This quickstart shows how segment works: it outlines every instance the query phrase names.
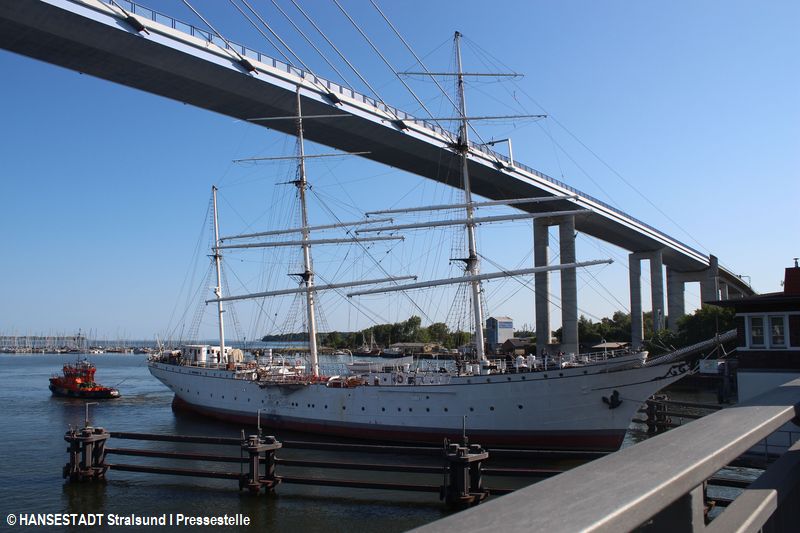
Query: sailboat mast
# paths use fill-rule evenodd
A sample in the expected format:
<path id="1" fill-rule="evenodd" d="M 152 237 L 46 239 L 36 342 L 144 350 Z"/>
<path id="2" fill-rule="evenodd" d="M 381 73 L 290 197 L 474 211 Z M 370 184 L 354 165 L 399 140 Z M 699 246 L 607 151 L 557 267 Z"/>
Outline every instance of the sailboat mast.
<path id="1" fill-rule="evenodd" d="M 464 82 L 460 45 L 461 34 L 457 30 L 454 37 L 457 65 L 457 83 L 459 103 L 459 111 L 461 118 L 458 147 L 461 156 L 462 176 L 465 195 L 468 247 L 467 270 L 470 275 L 477 275 L 479 271 L 479 263 L 477 254 L 475 232 L 475 225 L 473 221 L 474 209 L 471 194 L 471 187 L 468 168 L 469 143 L 468 138 L 468 124 L 465 99 Z M 474 320 L 476 353 L 479 359 L 485 359 L 483 327 L 483 316 L 481 304 L 481 283 L 478 279 L 470 282 L 472 293 L 472 299 Z"/>
<path id="2" fill-rule="evenodd" d="M 309 340 L 309 353 L 314 377 L 319 377 L 319 367 L 316 334 L 314 291 L 314 278 L 313 274 L 309 239 L 310 235 L 305 194 L 307 186 L 305 164 L 303 128 L 300 92 L 299 86 L 297 92 L 297 132 L 299 156 L 298 177 L 296 184 L 298 188 L 301 211 L 302 243 L 304 270 L 302 276 L 306 290 L 307 324 Z"/>
<path id="3" fill-rule="evenodd" d="M 217 363 L 221 363 L 224 356 L 225 350 L 224 324 L 222 299 L 221 278 L 221 259 L 218 218 L 217 203 L 217 187 L 212 185 L 213 209 L 214 233 L 214 257 L 216 270 L 217 284 L 214 291 L 217 298 L 218 310 L 219 338 L 219 343 L 220 351 Z"/>

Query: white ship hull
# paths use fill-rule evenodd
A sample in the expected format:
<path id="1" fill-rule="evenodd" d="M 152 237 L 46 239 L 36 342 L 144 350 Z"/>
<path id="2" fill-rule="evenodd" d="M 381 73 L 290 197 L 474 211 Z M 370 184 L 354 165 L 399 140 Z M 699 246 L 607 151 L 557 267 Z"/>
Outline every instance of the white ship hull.
<path id="1" fill-rule="evenodd" d="M 231 370 L 178 365 L 153 360 L 149 364 L 150 372 L 175 393 L 175 405 L 223 420 L 254 424 L 260 409 L 262 425 L 273 428 L 363 439 L 439 443 L 446 437 L 458 439 L 464 423 L 470 439 L 485 446 L 510 446 L 561 449 L 613 450 L 619 447 L 634 415 L 648 397 L 681 377 L 687 368 L 677 365 L 644 366 L 609 372 L 592 366 L 557 369 L 551 371 L 459 376 L 444 374 L 417 375 L 411 385 L 407 375 L 386 373 L 369 376 L 368 383 L 351 387 L 331 387 L 325 381 L 282 384 L 261 380 L 254 370 Z M 622 403 L 608 402 L 616 390 Z"/>

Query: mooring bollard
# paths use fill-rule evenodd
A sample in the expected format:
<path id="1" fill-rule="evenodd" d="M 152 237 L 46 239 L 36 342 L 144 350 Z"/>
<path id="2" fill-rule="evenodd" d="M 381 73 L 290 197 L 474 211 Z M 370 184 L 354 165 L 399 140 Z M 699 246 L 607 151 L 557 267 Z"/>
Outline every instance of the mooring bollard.
<path id="1" fill-rule="evenodd" d="M 88 426 L 81 429 L 71 429 L 65 433 L 64 439 L 69 445 L 67 450 L 69 454 L 69 461 L 64 467 L 62 473 L 64 478 L 69 478 L 70 481 L 92 481 L 104 478 L 108 468 L 105 464 L 105 445 L 110 434 L 101 427 L 94 428 Z"/>
<path id="2" fill-rule="evenodd" d="M 469 446 L 456 444 L 445 444 L 445 458 L 449 472 L 446 485 L 442 487 L 440 498 L 445 500 L 447 504 L 457 507 L 468 507 L 481 502 L 488 496 L 488 490 L 482 488 L 482 461 L 488 459 L 489 454 L 480 445 L 474 444 Z"/>
<path id="3" fill-rule="evenodd" d="M 271 492 L 280 481 L 275 475 L 275 452 L 283 446 L 274 436 L 251 435 L 241 443 L 241 449 L 249 454 L 248 471 L 247 475 L 240 478 L 240 490 L 246 488 L 254 493 L 258 493 L 262 487 Z M 262 452 L 263 453 L 264 475 L 261 474 Z"/>

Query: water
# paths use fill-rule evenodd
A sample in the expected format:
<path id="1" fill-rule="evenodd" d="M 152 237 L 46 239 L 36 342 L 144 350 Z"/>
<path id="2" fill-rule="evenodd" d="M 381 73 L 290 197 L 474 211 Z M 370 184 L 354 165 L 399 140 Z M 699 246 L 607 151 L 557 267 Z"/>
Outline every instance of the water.
<path id="1" fill-rule="evenodd" d="M 250 527 L 226 527 L 226 531 L 383 531 L 403 531 L 445 516 L 447 511 L 434 494 L 290 485 L 280 485 L 274 495 L 239 493 L 236 481 L 203 479 L 109 471 L 106 484 L 68 484 L 61 478 L 61 470 L 67 459 L 64 433 L 69 425 L 82 426 L 85 414 L 84 400 L 53 397 L 47 387 L 49 377 L 75 356 L 69 355 L 0 355 L 0 403 L 3 407 L 0 446 L 4 451 L 0 473 L 0 530 L 6 527 L 5 518 L 9 513 L 112 513 L 120 515 L 136 514 L 141 516 L 174 513 L 203 516 L 240 513 L 252 519 Z M 91 357 L 98 368 L 96 378 L 102 384 L 119 388 L 123 396 L 119 399 L 102 401 L 91 409 L 92 424 L 112 430 L 151 433 L 170 433 L 240 437 L 240 427 L 175 413 L 171 410 L 172 393 L 149 375 L 142 355 L 106 354 Z M 186 450 L 188 445 L 112 440 L 112 446 L 133 448 L 166 446 L 173 450 Z M 331 453 L 297 450 L 283 450 L 281 457 L 335 458 Z M 157 460 L 114 456 L 118 462 L 155 464 Z M 217 470 L 238 471 L 238 464 L 213 464 Z M 221 447 L 216 450 L 219 454 L 238 455 L 237 447 Z M 441 479 L 412 479 L 413 482 L 437 484 Z M 388 480 L 389 473 L 370 475 L 372 479 Z M 392 459 L 380 455 L 371 461 L 386 462 Z M 190 461 L 182 461 L 184 467 L 201 468 Z M 342 473 L 345 478 L 359 478 L 358 474 Z M 410 458 L 408 462 L 421 463 L 423 458 Z M 119 529 L 94 527 L 93 531 Z M 296 475 L 312 475 L 295 469 Z M 341 460 L 359 460 L 352 455 Z M 300 437 L 280 435 L 285 439 Z"/>
<path id="2" fill-rule="evenodd" d="M 69 426 L 82 426 L 85 414 L 85 400 L 53 397 L 47 387 L 49 376 L 60 371 L 62 363 L 74 360 L 74 355 L 4 355 L 0 355 L 0 397 L 2 429 L 0 447 L 4 450 L 0 473 L 0 532 L 6 527 L 5 518 L 9 513 L 97 513 L 146 516 L 174 513 L 203 516 L 243 514 L 253 520 L 249 527 L 226 527 L 225 531 L 379 531 L 384 532 L 403 531 L 439 519 L 449 513 L 436 494 L 282 484 L 273 495 L 240 493 L 235 480 L 216 480 L 110 471 L 106 483 L 67 484 L 60 474 L 67 459 L 64 433 Z M 93 356 L 99 383 L 120 388 L 122 398 L 102 401 L 91 407 L 91 423 L 114 431 L 239 437 L 242 428 L 251 434 L 255 430 L 171 411 L 172 393 L 149 374 L 143 355 L 106 354 Z M 284 458 L 380 463 L 441 464 L 437 458 L 401 457 L 378 454 L 370 456 L 284 448 L 278 455 Z M 325 470 L 324 477 L 439 485 L 442 476 Z M 111 439 L 110 447 L 147 448 L 238 455 L 237 446 L 213 447 L 174 443 L 154 443 Z M 534 468 L 571 468 L 581 461 L 500 463 L 496 458 L 486 466 L 516 466 Z M 171 462 L 170 466 L 229 471 L 239 471 L 236 463 Z M 531 479 L 485 477 L 486 487 L 518 488 L 537 480 Z M 713 403 L 713 393 L 669 392 L 673 399 Z M 648 437 L 643 426 L 633 423 L 624 443 L 626 447 Z M 110 462 L 165 464 L 165 460 L 110 456 Z M 320 476 L 319 471 L 297 468 L 279 470 L 280 474 L 309 477 Z M 282 433 L 277 436 L 285 440 L 313 440 L 312 436 Z M 752 479 L 753 473 L 730 470 L 725 474 Z M 143 528 L 127 527 L 126 531 L 158 531 L 158 527 Z M 349 361 L 348 357 L 325 361 L 333 366 Z M 119 530 L 112 527 L 93 527 L 92 531 Z M 72 531 L 76 528 L 62 527 L 61 531 Z"/>

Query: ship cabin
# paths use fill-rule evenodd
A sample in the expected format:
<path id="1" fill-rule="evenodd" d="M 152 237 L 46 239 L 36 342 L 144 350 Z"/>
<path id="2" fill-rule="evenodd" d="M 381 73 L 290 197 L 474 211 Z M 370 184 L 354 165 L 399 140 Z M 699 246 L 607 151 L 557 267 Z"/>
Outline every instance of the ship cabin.
<path id="1" fill-rule="evenodd" d="M 223 356 L 220 360 L 220 346 L 202 345 L 197 345 L 187 345 L 183 347 L 183 360 L 189 364 L 196 366 L 215 366 L 221 364 L 226 364 L 232 348 L 226 345 Z"/>

